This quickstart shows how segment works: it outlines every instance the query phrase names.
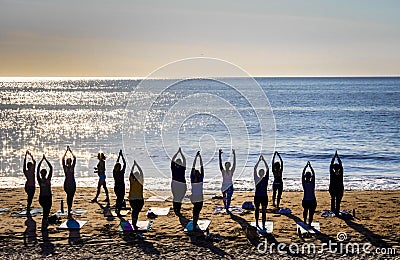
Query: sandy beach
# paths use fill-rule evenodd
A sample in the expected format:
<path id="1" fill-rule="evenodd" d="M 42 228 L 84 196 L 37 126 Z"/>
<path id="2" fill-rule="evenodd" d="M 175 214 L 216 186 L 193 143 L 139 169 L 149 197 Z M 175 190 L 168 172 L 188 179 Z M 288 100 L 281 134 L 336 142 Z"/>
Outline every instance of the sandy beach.
<path id="1" fill-rule="evenodd" d="M 318 205 L 314 220 L 321 224 L 321 233 L 308 238 L 300 238 L 296 231 L 296 222 L 302 218 L 301 192 L 285 192 L 280 206 L 292 209 L 292 214 L 284 215 L 269 212 L 266 220 L 274 223 L 273 234 L 266 237 L 269 245 L 282 243 L 281 251 L 286 249 L 286 253 L 279 252 L 276 246 L 264 253 L 259 251 L 256 243 L 247 228 L 254 218 L 254 210 L 235 215 L 214 214 L 215 207 L 223 204 L 221 199 L 209 199 L 205 201 L 200 218 L 212 220 L 209 230 L 213 237 L 216 233 L 223 239 L 219 241 L 207 241 L 202 232 L 184 233 L 184 226 L 191 217 L 192 204 L 184 203 L 182 208 L 183 218 L 179 219 L 172 211 L 172 202 L 168 200 L 164 202 L 146 202 L 138 220 L 146 220 L 146 213 L 149 207 L 171 207 L 170 215 L 157 217 L 152 226 L 152 230 L 144 234 L 145 239 L 141 240 L 134 235 L 117 231 L 120 222 L 118 218 L 104 218 L 102 207 L 106 206 L 104 202 L 99 204 L 90 202 L 95 192 L 95 188 L 78 188 L 75 197 L 74 208 L 82 208 L 88 211 L 75 219 L 88 220 L 81 230 L 59 230 L 57 225 L 50 225 L 47 233 L 41 231 L 41 216 L 34 216 L 30 222 L 26 217 L 13 217 L 12 212 L 20 211 L 20 201 L 26 206 L 24 189 L 1 189 L 0 208 L 11 208 L 0 215 L 0 257 L 10 259 L 47 257 L 56 258 L 169 258 L 194 259 L 279 257 L 283 258 L 302 257 L 333 258 L 341 256 L 355 258 L 383 258 L 399 256 L 400 250 L 400 223 L 399 216 L 400 191 L 346 191 L 342 203 L 342 209 L 355 210 L 355 219 L 345 220 L 334 217 L 326 218 L 321 216 L 322 210 L 329 209 L 329 192 L 320 190 L 316 193 Z M 360 254 L 345 252 L 339 253 L 329 252 L 327 248 L 322 253 L 290 252 L 289 247 L 301 246 L 305 243 L 313 243 L 319 251 L 323 243 L 336 242 L 338 232 L 344 232 L 347 238 L 343 242 L 342 246 L 348 243 L 360 243 Z M 53 191 L 53 213 L 60 209 L 60 201 L 66 197 L 61 187 L 55 187 Z M 231 204 L 240 206 L 244 201 L 253 200 L 251 193 L 235 192 Z M 367 243 L 371 244 L 367 252 L 362 252 L 362 246 Z M 38 191 L 32 207 L 40 207 L 37 199 Z M 385 249 L 385 254 L 377 254 L 376 248 Z M 115 196 L 110 188 L 112 206 L 115 201 Z M 151 197 L 152 193 L 146 190 L 145 198 Z M 258 242 L 266 241 L 262 236 Z M 99 198 L 104 200 L 104 192 Z"/>

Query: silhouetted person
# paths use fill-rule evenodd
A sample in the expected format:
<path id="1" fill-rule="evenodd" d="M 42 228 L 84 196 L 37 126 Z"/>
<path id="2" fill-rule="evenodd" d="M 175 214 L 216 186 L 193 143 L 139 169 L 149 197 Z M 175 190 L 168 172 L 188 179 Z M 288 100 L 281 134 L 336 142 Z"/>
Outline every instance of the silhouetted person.
<path id="1" fill-rule="evenodd" d="M 114 166 L 113 173 L 114 183 L 115 183 L 114 187 L 114 191 L 116 195 L 117 199 L 116 200 L 116 212 L 118 217 L 121 218 L 120 212 L 121 210 L 125 194 L 125 185 L 124 176 L 126 168 L 126 162 L 122 152 L 122 150 L 120 150 L 117 160 Z M 121 168 L 121 164 L 119 161 L 121 157 L 122 159 L 123 164 Z"/>
<path id="2" fill-rule="evenodd" d="M 25 189 L 26 194 L 27 192 L 27 207 L 26 211 L 29 216 L 32 202 L 35 192 L 35 176 L 36 162 L 33 157 L 31 153 L 27 150 L 25 154 L 23 165 L 23 171 L 26 178 Z M 27 162 L 27 156 L 28 154 L 31 158 L 32 162 Z"/>
<path id="3" fill-rule="evenodd" d="M 69 146 L 67 146 L 67 149 L 61 160 L 65 176 L 64 185 L 64 191 L 66 192 L 67 196 L 68 214 L 68 218 L 72 217 L 71 213 L 74 195 L 76 191 L 76 183 L 74 173 L 74 171 L 76 163 L 76 157 L 71 150 Z M 73 159 L 69 158 L 65 159 L 66 156 L 68 152 L 70 152 Z"/>
<path id="4" fill-rule="evenodd" d="M 309 218 L 309 220 L 308 225 L 309 223 L 310 227 L 313 220 L 313 218 L 317 205 L 317 203 L 315 195 L 315 173 L 309 161 L 308 161 L 302 172 L 302 184 L 304 192 L 303 200 L 302 201 L 302 205 L 304 209 L 303 214 L 304 223 L 308 224 L 307 223 L 307 214 Z M 310 170 L 310 171 L 305 172 L 309 166 Z"/>
<path id="5" fill-rule="evenodd" d="M 273 206 L 278 208 L 279 210 L 280 202 L 283 190 L 283 177 L 282 179 L 283 171 L 283 161 L 279 153 L 276 151 L 274 154 L 272 162 L 272 171 L 274 176 L 273 187 L 273 197 L 272 195 Z M 275 162 L 275 157 L 278 156 L 280 161 L 279 162 Z M 275 202 L 275 198 L 276 200 L 276 205 Z M 276 194 L 277 192 L 277 196 L 276 198 Z"/>
<path id="6" fill-rule="evenodd" d="M 193 164 L 191 172 L 191 191 L 192 193 L 190 198 L 193 205 L 193 231 L 197 230 L 197 225 L 199 218 L 200 213 L 203 206 L 203 190 L 204 170 L 202 158 L 199 150 L 196 154 Z M 199 158 L 200 164 L 200 171 L 196 169 L 196 166 L 197 158 Z"/>
<path id="7" fill-rule="evenodd" d="M 134 160 L 134 165 L 133 165 L 131 170 L 129 179 L 130 183 L 129 200 L 132 210 L 131 217 L 132 215 L 132 225 L 136 231 L 138 229 L 137 226 L 138 216 L 144 205 L 143 192 L 143 185 L 144 179 L 143 172 L 140 166 Z M 136 166 L 137 170 L 135 172 L 135 168 Z"/>
<path id="8" fill-rule="evenodd" d="M 269 169 L 267 163 L 263 157 L 264 156 L 260 155 L 259 159 L 254 168 L 254 179 L 256 187 L 255 192 L 254 200 L 255 208 L 255 214 L 256 226 L 259 227 L 258 221 L 259 217 L 259 213 L 260 205 L 261 203 L 262 209 L 262 227 L 264 231 L 265 229 L 266 215 L 266 211 L 268 203 L 268 199 L 267 190 L 269 175 Z M 264 162 L 265 170 L 263 169 L 257 170 L 259 165 L 259 164 L 262 160 Z"/>
<path id="9" fill-rule="evenodd" d="M 329 191 L 331 198 L 331 211 L 335 213 L 336 216 L 339 216 L 340 206 L 344 191 L 343 176 L 343 169 L 342 162 L 337 152 L 337 150 L 332 160 L 330 166 L 330 180 Z M 338 162 L 336 164 L 335 161 L 336 157 Z"/>
<path id="10" fill-rule="evenodd" d="M 180 147 L 177 152 L 173 157 L 171 161 L 171 170 L 172 174 L 171 189 L 173 196 L 173 206 L 174 212 L 177 216 L 181 216 L 181 205 L 187 190 L 185 174 L 186 168 L 186 160 Z M 176 157 L 180 154 L 182 159 Z"/>
<path id="11" fill-rule="evenodd" d="M 233 162 L 232 169 L 230 162 L 225 162 L 225 168 L 223 167 L 222 160 L 222 149 L 219 149 L 219 165 L 222 175 L 223 180 L 222 181 L 222 185 L 221 189 L 223 196 L 223 201 L 225 209 L 227 213 L 230 213 L 229 209 L 231 201 L 232 196 L 234 191 L 233 182 L 233 176 L 236 166 L 236 156 L 235 151 L 236 150 L 232 149 L 233 158 Z"/>
<path id="12" fill-rule="evenodd" d="M 43 213 L 42 228 L 47 226 L 48 222 L 48 219 L 52 205 L 51 181 L 51 180 L 53 172 L 53 168 L 49 161 L 47 159 L 43 153 L 43 157 L 40 161 L 37 168 L 37 177 L 38 183 L 40 187 L 39 202 L 43 209 Z M 41 169 L 41 165 L 43 161 L 44 160 L 45 160 L 49 168 L 49 172 L 47 175 L 47 170 L 45 169 Z"/>
<path id="13" fill-rule="evenodd" d="M 96 168 L 95 166 L 95 173 L 97 173 L 99 177 L 97 192 L 95 198 L 91 201 L 93 202 L 97 202 L 98 196 L 99 196 L 101 187 L 103 186 L 106 195 L 106 199 L 103 201 L 107 202 L 108 205 L 109 203 L 109 197 L 108 190 L 106 184 L 106 177 L 105 170 L 106 172 L 105 163 L 106 158 L 105 155 L 102 153 L 98 153 L 98 158 L 99 162 L 98 163 Z"/>

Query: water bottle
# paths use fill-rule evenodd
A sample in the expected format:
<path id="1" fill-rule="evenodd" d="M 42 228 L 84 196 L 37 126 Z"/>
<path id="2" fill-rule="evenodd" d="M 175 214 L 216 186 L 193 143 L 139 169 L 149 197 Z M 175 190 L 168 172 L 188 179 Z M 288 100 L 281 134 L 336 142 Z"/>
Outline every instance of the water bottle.
<path id="1" fill-rule="evenodd" d="M 21 211 L 23 207 L 22 202 L 21 200 L 19 206 L 19 207 Z"/>

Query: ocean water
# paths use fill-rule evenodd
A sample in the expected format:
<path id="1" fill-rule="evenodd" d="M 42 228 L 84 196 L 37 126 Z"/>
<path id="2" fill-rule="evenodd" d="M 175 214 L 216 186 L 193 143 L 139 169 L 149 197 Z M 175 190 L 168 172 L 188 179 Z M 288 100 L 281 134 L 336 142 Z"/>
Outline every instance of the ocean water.
<path id="1" fill-rule="evenodd" d="M 253 168 L 261 151 L 270 165 L 272 152 L 276 149 L 283 156 L 285 190 L 299 190 L 301 172 L 307 161 L 311 161 L 316 173 L 317 189 L 327 189 L 329 180 L 329 163 L 337 149 L 344 164 L 346 189 L 400 189 L 400 177 L 398 171 L 400 164 L 400 77 L 369 78 L 255 78 L 263 95 L 250 81 L 239 78 L 231 78 L 227 80 L 210 80 L 198 79 L 175 82 L 170 80 L 154 80 L 144 83 L 139 80 L 115 79 L 38 79 L 26 80 L 0 79 L 1 100 L 0 105 L 0 187 L 23 186 L 25 180 L 22 170 L 23 155 L 28 148 L 38 162 L 44 152 L 54 166 L 54 185 L 62 185 L 63 175 L 60 159 L 69 144 L 78 158 L 76 172 L 78 186 L 96 185 L 96 177 L 92 168 L 97 165 L 96 155 L 100 150 L 106 154 L 107 177 L 112 186 L 112 169 L 119 150 L 124 149 L 130 167 L 135 159 L 143 168 L 145 176 L 145 188 L 153 190 L 168 190 L 170 179 L 169 160 L 180 145 L 185 153 L 189 169 L 197 150 L 201 150 L 206 171 L 205 190 L 219 191 L 221 180 L 218 165 L 218 149 L 222 147 L 224 159 L 232 160 L 231 149 L 236 149 L 237 167 L 235 178 L 235 189 L 249 191 L 254 189 Z M 156 93 L 152 86 L 168 86 L 162 93 Z"/>

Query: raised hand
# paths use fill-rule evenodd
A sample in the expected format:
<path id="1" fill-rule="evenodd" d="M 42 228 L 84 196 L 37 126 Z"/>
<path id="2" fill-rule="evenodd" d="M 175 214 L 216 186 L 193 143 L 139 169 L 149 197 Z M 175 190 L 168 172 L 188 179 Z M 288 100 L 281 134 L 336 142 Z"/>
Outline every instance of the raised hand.
<path id="1" fill-rule="evenodd" d="M 221 148 L 220 150 L 219 148 L 219 153 L 222 154 L 223 153 Z"/>
<path id="2" fill-rule="evenodd" d="M 234 154 L 235 153 L 235 149 L 232 149 L 232 153 Z"/>

